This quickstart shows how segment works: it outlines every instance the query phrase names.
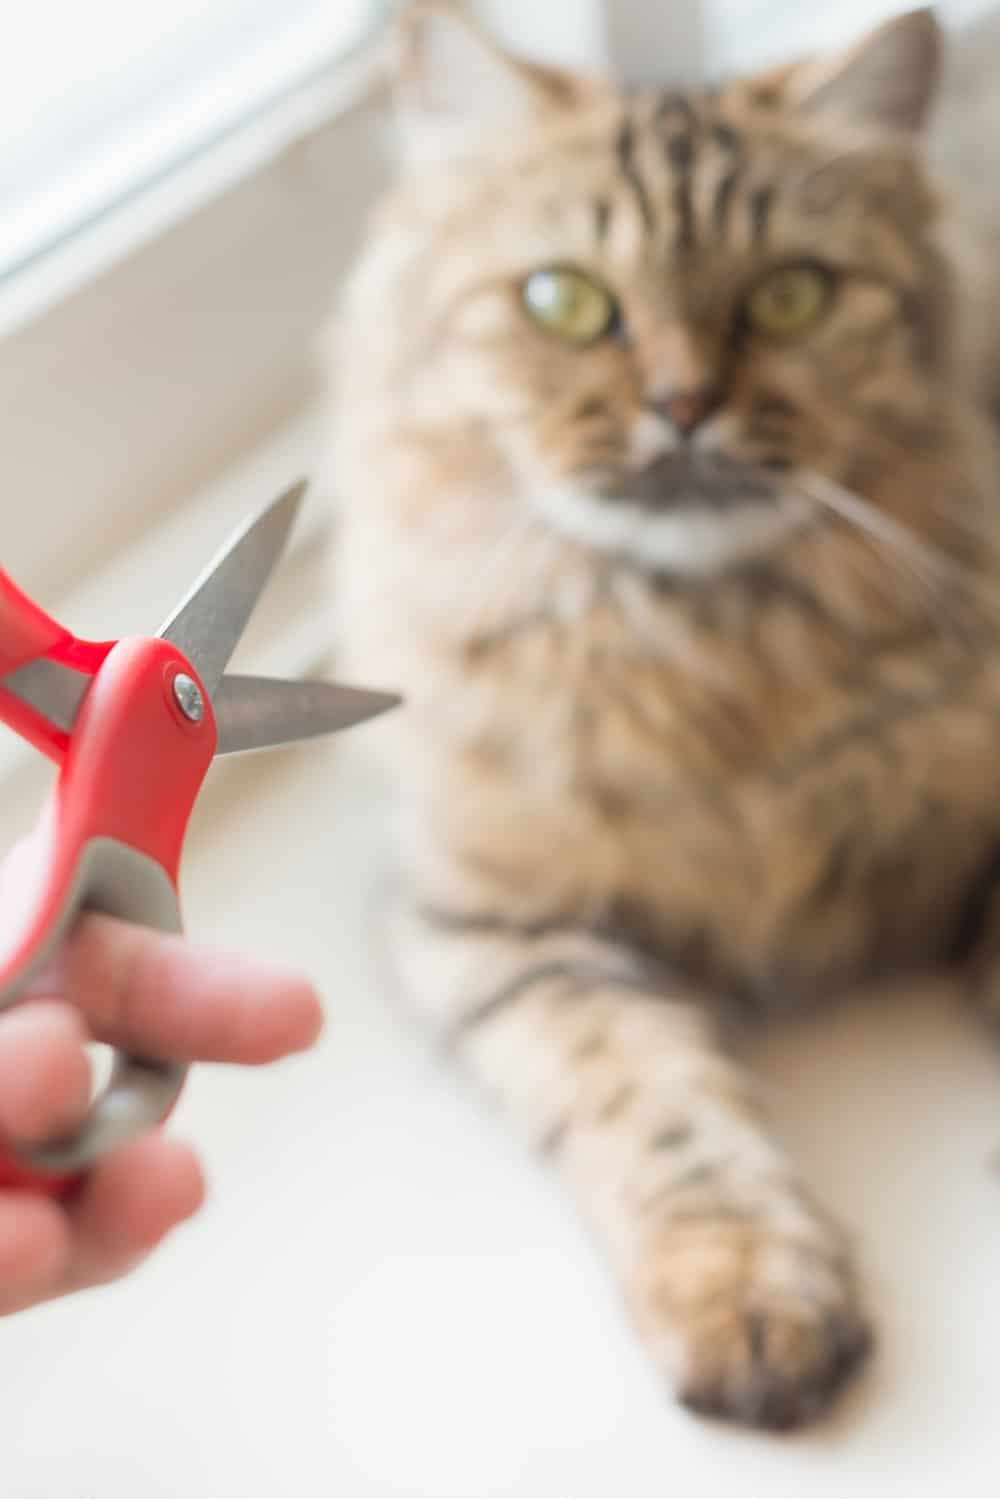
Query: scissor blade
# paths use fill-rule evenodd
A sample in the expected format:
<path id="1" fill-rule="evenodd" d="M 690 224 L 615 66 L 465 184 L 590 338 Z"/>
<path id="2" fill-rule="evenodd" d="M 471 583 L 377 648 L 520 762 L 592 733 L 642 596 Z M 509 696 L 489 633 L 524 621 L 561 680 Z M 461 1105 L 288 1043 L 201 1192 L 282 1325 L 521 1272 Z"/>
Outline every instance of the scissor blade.
<path id="1" fill-rule="evenodd" d="M 248 676 L 228 675 L 223 678 L 214 702 L 218 731 L 217 756 L 288 744 L 350 728 L 400 704 L 397 696 L 322 682 L 285 680 Z"/>
<path id="2" fill-rule="evenodd" d="M 182 651 L 196 669 L 213 700 L 226 667 L 284 547 L 307 485 L 302 481 L 283 494 L 252 521 L 243 527 L 213 560 L 158 633 Z"/>
<path id="3" fill-rule="evenodd" d="M 92 677 L 49 660 L 40 659 L 10 674 L 0 682 L 0 687 L 10 691 L 58 728 L 67 732 L 71 731 L 84 697 L 92 682 Z"/>

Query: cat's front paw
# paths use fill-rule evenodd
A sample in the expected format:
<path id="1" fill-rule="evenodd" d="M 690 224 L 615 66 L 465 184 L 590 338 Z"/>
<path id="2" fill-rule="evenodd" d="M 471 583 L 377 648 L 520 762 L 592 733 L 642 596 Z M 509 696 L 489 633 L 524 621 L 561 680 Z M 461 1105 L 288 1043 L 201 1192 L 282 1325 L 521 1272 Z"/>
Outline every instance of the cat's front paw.
<path id="1" fill-rule="evenodd" d="M 857 1303 L 849 1266 L 838 1242 L 812 1247 L 756 1224 L 720 1218 L 665 1225 L 649 1244 L 632 1290 L 635 1316 L 659 1363 L 666 1367 L 681 1401 L 695 1411 L 762 1428 L 787 1429 L 811 1421 L 827 1406 L 868 1353 L 871 1333 Z"/>

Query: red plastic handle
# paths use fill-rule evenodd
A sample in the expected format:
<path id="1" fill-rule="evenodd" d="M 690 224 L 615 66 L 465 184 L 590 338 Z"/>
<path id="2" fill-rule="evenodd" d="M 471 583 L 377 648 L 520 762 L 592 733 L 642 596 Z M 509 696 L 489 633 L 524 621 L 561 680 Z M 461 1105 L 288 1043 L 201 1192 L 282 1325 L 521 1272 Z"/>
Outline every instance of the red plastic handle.
<path id="1" fill-rule="evenodd" d="M 61 646 L 68 644 L 72 639 L 69 633 L 19 590 L 7 574 L 0 568 L 0 678 L 40 657 L 52 654 Z"/>
<path id="2" fill-rule="evenodd" d="M 27 894 L 11 946 L 0 961 L 0 1002 L 15 998 L 82 907 L 95 907 L 130 920 L 163 927 L 162 888 L 175 893 L 186 826 L 216 747 L 216 725 L 207 694 L 203 694 L 201 720 L 194 722 L 181 710 L 173 688 L 180 672 L 198 680 L 189 662 L 169 642 L 142 638 L 117 642 L 98 669 L 69 738 L 55 791 L 38 833 L 47 845 L 37 889 Z M 56 1195 L 69 1191 L 77 1176 L 33 1170 L 24 1158 L 0 1151 L 0 1185 L 28 1186 Z M 159 878 L 148 885 L 149 898 L 130 876 L 136 862 Z M 88 883 L 88 868 L 102 864 L 100 889 Z M 114 876 L 116 850 L 123 880 L 108 880 L 108 870 Z"/>

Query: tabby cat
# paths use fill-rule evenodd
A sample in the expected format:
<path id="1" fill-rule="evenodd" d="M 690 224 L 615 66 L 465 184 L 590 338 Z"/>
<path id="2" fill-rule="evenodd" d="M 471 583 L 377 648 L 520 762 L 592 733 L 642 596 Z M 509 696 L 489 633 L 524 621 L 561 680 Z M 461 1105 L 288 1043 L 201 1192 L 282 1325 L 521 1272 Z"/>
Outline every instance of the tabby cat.
<path id="1" fill-rule="evenodd" d="M 1000 686 L 997 463 L 977 358 L 946 248 L 953 220 L 928 176 L 920 140 L 942 49 L 930 12 L 891 21 L 844 58 L 799 63 L 708 92 L 635 92 L 509 57 L 450 5 L 410 9 L 398 82 L 408 167 L 378 213 L 337 323 L 334 452 L 346 511 L 337 585 L 349 662 L 359 678 L 403 689 L 408 707 L 379 733 L 400 799 L 402 890 L 391 916 L 393 950 L 404 985 L 429 1022 L 561 1173 L 611 1263 L 651 1356 L 688 1406 L 746 1423 L 783 1428 L 813 1418 L 859 1364 L 870 1341 L 846 1244 L 770 1131 L 732 1037 L 741 1019 L 786 1009 L 871 976 L 962 962 L 984 1011 L 1000 1009 Z"/>

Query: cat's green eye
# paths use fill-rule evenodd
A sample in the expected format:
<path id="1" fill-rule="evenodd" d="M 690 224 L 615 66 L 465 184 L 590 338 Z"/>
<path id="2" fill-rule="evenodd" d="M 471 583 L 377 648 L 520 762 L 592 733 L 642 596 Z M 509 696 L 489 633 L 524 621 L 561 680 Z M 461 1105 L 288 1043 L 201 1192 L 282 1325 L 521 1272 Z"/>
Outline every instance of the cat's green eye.
<path id="1" fill-rule="evenodd" d="M 753 287 L 744 305 L 745 322 L 750 330 L 771 337 L 790 338 L 805 332 L 815 324 L 828 308 L 833 292 L 833 282 L 830 274 L 820 267 L 801 264 L 780 267 L 767 274 Z"/>
<path id="2" fill-rule="evenodd" d="M 530 317 L 545 330 L 575 345 L 589 344 L 608 334 L 620 320 L 617 301 L 601 282 L 572 267 L 553 267 L 533 272 L 523 283 L 521 293 L 524 306 Z"/>

